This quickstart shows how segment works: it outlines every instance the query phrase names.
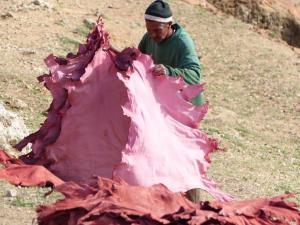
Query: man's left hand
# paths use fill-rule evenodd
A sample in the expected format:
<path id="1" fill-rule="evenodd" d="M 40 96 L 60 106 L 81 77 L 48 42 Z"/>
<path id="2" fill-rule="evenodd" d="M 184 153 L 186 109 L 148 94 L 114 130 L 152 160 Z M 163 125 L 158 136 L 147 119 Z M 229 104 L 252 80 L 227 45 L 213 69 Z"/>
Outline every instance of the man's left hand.
<path id="1" fill-rule="evenodd" d="M 152 70 L 153 75 L 157 76 L 164 75 L 168 75 L 167 72 L 167 68 L 162 64 L 158 64 L 154 66 Z"/>

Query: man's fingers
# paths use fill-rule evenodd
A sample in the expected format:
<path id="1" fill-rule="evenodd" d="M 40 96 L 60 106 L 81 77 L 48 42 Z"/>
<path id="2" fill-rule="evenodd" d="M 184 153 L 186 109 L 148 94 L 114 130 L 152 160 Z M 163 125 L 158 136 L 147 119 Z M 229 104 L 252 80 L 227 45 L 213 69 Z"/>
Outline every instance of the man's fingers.
<path id="1" fill-rule="evenodd" d="M 157 65 L 155 65 L 152 70 L 153 74 L 156 75 L 164 75 L 165 74 L 165 70 L 163 65 L 159 64 Z"/>
<path id="2" fill-rule="evenodd" d="M 152 69 L 153 76 L 154 75 L 158 75 L 159 71 L 159 69 L 156 64 Z"/>
<path id="3" fill-rule="evenodd" d="M 153 71 L 153 73 L 152 71 L 153 75 L 157 76 L 162 75 L 159 71 Z"/>

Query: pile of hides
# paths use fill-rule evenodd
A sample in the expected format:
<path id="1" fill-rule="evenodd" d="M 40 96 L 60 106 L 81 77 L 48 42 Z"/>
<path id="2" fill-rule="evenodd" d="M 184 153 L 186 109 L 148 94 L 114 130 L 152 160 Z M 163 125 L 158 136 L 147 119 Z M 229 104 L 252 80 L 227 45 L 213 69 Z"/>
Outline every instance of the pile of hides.
<path id="1" fill-rule="evenodd" d="M 14 147 L 21 151 L 27 144 L 32 143 L 32 151 L 16 159 L 0 150 L 0 162 L 5 166 L 0 171 L 0 179 L 5 179 L 16 185 L 29 186 L 53 186 L 55 190 L 64 194 L 66 198 L 48 206 L 39 206 L 38 211 L 39 224 L 83 224 L 87 225 L 98 224 L 218 224 L 254 225 L 289 224 L 290 220 L 300 225 L 300 215 L 294 204 L 284 201 L 288 196 L 239 202 L 230 202 L 231 196 L 218 190 L 215 183 L 205 175 L 210 164 L 209 154 L 217 149 L 217 142 L 198 129 L 199 124 L 207 111 L 208 105 L 195 106 L 189 101 L 203 90 L 203 85 L 186 85 L 181 77 L 152 76 L 151 70 L 154 65 L 150 56 L 142 54 L 135 48 L 127 48 L 119 53 L 109 48 L 108 34 L 103 30 L 103 24 L 100 20 L 87 38 L 86 44 L 80 45 L 77 54 L 68 54 L 66 58 L 61 58 L 50 55 L 44 60 L 50 72 L 38 78 L 52 94 L 53 100 L 48 110 L 47 118 L 39 130 L 25 138 Z M 211 194 L 216 200 L 212 202 L 203 202 L 195 204 L 186 199 L 182 193 L 193 188 L 200 188 Z"/>
<path id="2" fill-rule="evenodd" d="M 58 187 L 57 190 L 65 195 L 65 199 L 58 201 L 54 204 L 49 206 L 40 206 L 38 209 L 38 221 L 43 225 L 60 225 L 64 224 L 97 225 L 157 225 L 162 224 L 183 225 L 187 224 L 192 225 L 292 225 L 291 220 L 300 225 L 300 214 L 293 203 L 288 203 L 284 201 L 285 198 L 292 197 L 287 195 L 268 199 L 263 198 L 238 202 L 233 201 L 225 203 L 219 201 L 203 202 L 196 204 L 189 201 L 180 193 L 174 193 L 170 191 L 163 185 L 157 185 L 147 188 L 135 186 L 131 186 L 121 181 L 114 181 L 98 177 L 94 179 L 89 183 L 79 184 L 72 182 L 66 183 Z"/>

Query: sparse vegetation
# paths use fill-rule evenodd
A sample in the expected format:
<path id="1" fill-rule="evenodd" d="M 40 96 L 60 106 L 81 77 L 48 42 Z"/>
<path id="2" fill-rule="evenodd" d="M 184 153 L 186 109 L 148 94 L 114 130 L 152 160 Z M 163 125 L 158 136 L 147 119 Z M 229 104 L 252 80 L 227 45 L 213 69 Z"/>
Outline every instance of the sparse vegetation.
<path id="1" fill-rule="evenodd" d="M 62 36 L 60 38 L 59 36 L 59 41 L 64 49 L 66 53 L 67 52 L 75 52 L 79 45 L 79 42 L 70 38 Z"/>

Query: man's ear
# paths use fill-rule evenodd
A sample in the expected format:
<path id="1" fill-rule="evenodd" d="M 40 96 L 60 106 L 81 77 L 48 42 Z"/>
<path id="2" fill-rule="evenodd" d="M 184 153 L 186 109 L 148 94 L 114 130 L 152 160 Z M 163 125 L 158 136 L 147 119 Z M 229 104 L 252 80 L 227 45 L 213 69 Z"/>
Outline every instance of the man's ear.
<path id="1" fill-rule="evenodd" d="M 169 23 L 168 21 L 168 26 L 171 27 L 173 23 L 171 20 Z"/>

